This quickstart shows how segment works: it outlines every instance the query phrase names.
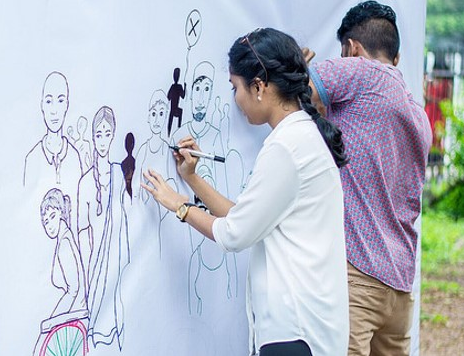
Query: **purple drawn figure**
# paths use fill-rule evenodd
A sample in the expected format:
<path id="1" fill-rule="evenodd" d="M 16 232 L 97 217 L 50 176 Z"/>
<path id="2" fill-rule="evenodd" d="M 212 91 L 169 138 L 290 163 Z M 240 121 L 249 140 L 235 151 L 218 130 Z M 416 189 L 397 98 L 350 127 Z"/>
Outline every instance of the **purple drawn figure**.
<path id="1" fill-rule="evenodd" d="M 82 325 L 82 320 L 88 318 L 85 275 L 80 253 L 78 246 L 70 229 L 70 214 L 71 204 L 69 196 L 65 195 L 59 189 L 53 188 L 47 192 L 41 203 L 40 210 L 42 224 L 47 235 L 51 239 L 56 241 L 52 262 L 51 281 L 53 285 L 63 293 L 49 317 L 41 322 L 41 332 L 35 348 L 34 354 L 42 354 L 43 347 L 51 341 L 46 342 L 55 331 L 51 332 L 63 325 L 80 320 Z M 77 343 L 73 345 L 62 342 L 62 348 L 71 351 L 77 352 L 84 347 L 86 340 L 85 330 L 76 331 Z M 67 356 L 76 353 L 66 353 Z"/>
<path id="2" fill-rule="evenodd" d="M 177 127 L 179 128 L 182 123 L 182 119 L 183 109 L 179 107 L 180 98 L 184 99 L 186 94 L 186 85 L 185 81 L 183 86 L 178 83 L 180 75 L 180 69 L 175 67 L 173 74 L 174 83 L 171 86 L 168 92 L 167 97 L 170 102 L 170 110 L 168 123 L 167 134 L 170 137 L 174 117 L 178 117 L 178 123 Z"/>
<path id="3" fill-rule="evenodd" d="M 82 173 L 78 150 L 71 144 L 63 133 L 63 126 L 69 106 L 69 91 L 67 79 L 64 75 L 58 72 L 52 72 L 46 78 L 42 89 L 41 110 L 46 127 L 46 133 L 26 155 L 25 160 L 23 179 L 23 185 L 27 188 L 39 189 L 40 197 L 52 187 L 58 188 L 72 199 L 72 211 L 76 211 L 76 203 L 78 183 Z M 76 217 L 74 213 L 70 227 L 76 234 Z"/>
<path id="4" fill-rule="evenodd" d="M 41 109 L 47 129 L 45 136 L 29 151 L 25 159 L 23 182 L 25 186 L 31 183 L 37 179 L 46 179 L 54 184 L 64 184 L 66 178 L 63 172 L 75 171 L 78 174 L 82 173 L 78 152 L 67 139 L 63 134 L 63 126 L 69 105 L 68 97 L 69 93 L 68 82 L 64 75 L 58 72 L 52 72 L 47 77 L 44 84 L 42 92 Z M 41 177 L 37 177 L 37 172 L 41 173 Z"/>
<path id="5" fill-rule="evenodd" d="M 109 345 L 116 339 L 118 346 L 122 349 L 124 330 L 123 302 L 121 296 L 122 279 L 124 270 L 130 261 L 130 256 L 128 236 L 127 216 L 124 208 L 125 186 L 125 181 L 120 164 L 110 162 L 109 155 L 111 144 L 114 138 L 116 124 L 114 114 L 111 108 L 103 105 L 95 115 L 92 126 L 93 152 L 93 167 L 80 179 L 78 194 L 78 220 L 79 242 L 88 279 L 89 288 L 88 297 L 89 319 L 88 336 L 94 347 L 101 343 Z"/>

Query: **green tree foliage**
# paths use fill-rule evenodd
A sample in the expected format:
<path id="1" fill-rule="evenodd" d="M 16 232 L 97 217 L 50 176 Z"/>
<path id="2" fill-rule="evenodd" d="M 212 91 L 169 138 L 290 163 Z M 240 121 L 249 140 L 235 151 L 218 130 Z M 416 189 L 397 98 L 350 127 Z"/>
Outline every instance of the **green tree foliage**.
<path id="1" fill-rule="evenodd" d="M 440 103 L 440 107 L 444 116 L 450 121 L 450 129 L 447 134 L 449 135 L 451 144 L 446 153 L 449 158 L 451 165 L 453 168 L 452 172 L 455 180 L 464 180 L 464 109 L 458 104 L 453 105 L 453 103 L 449 100 L 445 100 Z"/>
<path id="2" fill-rule="evenodd" d="M 450 137 L 451 146 L 445 151 L 450 163 L 449 167 L 450 177 L 449 181 L 450 185 L 448 189 L 439 197 L 436 206 L 439 210 L 444 211 L 455 218 L 464 217 L 464 108 L 457 104 L 453 105 L 449 99 L 440 103 L 440 107 L 444 115 L 450 121 L 450 129 L 447 133 Z M 458 100 L 459 104 L 462 102 Z"/>
<path id="3" fill-rule="evenodd" d="M 426 29 L 427 33 L 435 37 L 442 37 L 455 38 L 464 40 L 464 0 L 427 0 L 427 10 Z"/>

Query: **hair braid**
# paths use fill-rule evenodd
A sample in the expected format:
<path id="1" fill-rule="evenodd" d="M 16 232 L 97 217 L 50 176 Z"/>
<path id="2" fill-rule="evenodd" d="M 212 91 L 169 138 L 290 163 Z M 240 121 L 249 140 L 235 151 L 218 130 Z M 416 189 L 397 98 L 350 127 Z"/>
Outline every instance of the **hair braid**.
<path id="1" fill-rule="evenodd" d="M 97 208 L 97 216 L 100 216 L 102 212 L 102 204 L 101 200 L 102 200 L 101 186 L 99 178 L 98 161 L 98 154 L 96 149 L 94 149 L 94 162 L 92 170 L 93 170 L 93 176 L 95 184 L 97 190 L 96 194 Z"/>
<path id="2" fill-rule="evenodd" d="M 301 92 L 299 96 L 302 108 L 310 115 L 315 122 L 334 159 L 336 165 L 340 168 L 346 165 L 349 161 L 349 160 L 344 151 L 344 144 L 342 138 L 342 132 L 334 123 L 324 118 L 311 103 L 311 89 L 308 85 L 305 90 Z"/>
<path id="3" fill-rule="evenodd" d="M 229 63 L 231 73 L 241 76 L 246 82 L 251 83 L 258 77 L 263 80 L 266 78 L 275 85 L 282 100 L 286 102 L 296 102 L 310 115 L 315 122 L 338 167 L 344 166 L 348 161 L 344 149 L 341 132 L 335 124 L 323 118 L 311 103 L 311 90 L 309 86 L 309 77 L 306 63 L 300 48 L 293 38 L 275 29 L 265 28 L 249 34 L 245 37 L 238 38 L 229 51 Z"/>

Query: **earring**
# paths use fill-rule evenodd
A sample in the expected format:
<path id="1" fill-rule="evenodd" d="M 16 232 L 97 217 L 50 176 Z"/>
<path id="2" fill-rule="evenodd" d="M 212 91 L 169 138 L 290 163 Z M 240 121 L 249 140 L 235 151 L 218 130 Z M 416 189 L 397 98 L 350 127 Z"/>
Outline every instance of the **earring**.
<path id="1" fill-rule="evenodd" d="M 258 95 L 257 98 L 258 101 L 261 101 L 262 100 L 261 96 Z"/>

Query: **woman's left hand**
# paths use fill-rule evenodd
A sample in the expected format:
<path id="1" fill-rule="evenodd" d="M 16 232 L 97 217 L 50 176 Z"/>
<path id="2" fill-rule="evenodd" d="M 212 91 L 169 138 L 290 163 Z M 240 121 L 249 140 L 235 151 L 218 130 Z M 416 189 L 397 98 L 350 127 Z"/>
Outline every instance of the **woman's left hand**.
<path id="1" fill-rule="evenodd" d="M 178 193 L 164 180 L 162 176 L 153 170 L 149 169 L 148 171 L 143 173 L 149 184 L 141 183 L 141 186 L 152 195 L 155 200 L 157 201 L 167 209 L 174 212 L 184 203 L 188 202 L 188 197 Z"/>

